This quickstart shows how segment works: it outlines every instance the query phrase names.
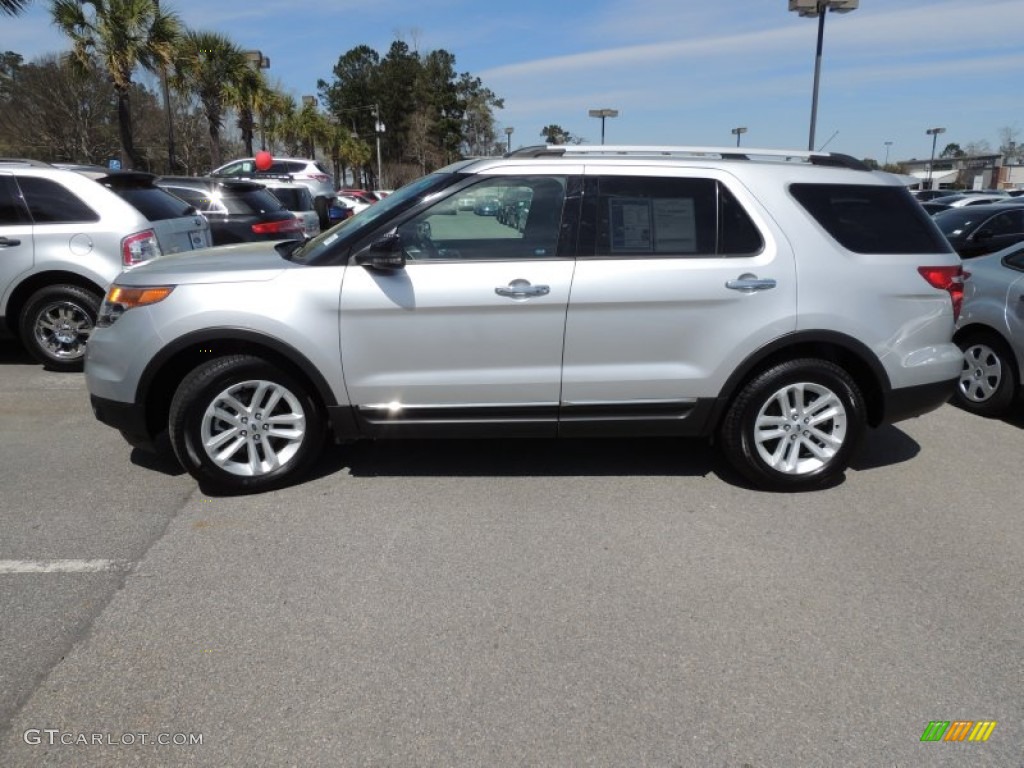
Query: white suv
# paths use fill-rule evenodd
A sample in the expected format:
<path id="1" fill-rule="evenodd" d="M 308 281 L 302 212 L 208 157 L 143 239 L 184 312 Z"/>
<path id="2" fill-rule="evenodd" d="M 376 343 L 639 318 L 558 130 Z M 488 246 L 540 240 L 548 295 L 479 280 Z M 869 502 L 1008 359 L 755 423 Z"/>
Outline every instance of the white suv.
<path id="1" fill-rule="evenodd" d="M 951 337 L 963 290 L 961 261 L 899 180 L 838 154 L 702 147 L 532 147 L 503 157 L 460 162 L 402 188 L 348 223 L 304 244 L 246 244 L 226 258 L 169 258 L 125 274 L 108 293 L 85 367 L 95 415 L 139 445 L 166 429 L 178 459 L 206 487 L 231 491 L 265 490 L 291 479 L 314 461 L 327 434 L 334 438 L 672 435 L 716 438 L 729 462 L 755 487 L 784 491 L 820 488 L 840 477 L 868 428 L 933 410 L 952 394 L 963 360 Z M 522 200 L 522 226 L 505 225 L 486 207 L 461 204 L 466 197 Z"/>

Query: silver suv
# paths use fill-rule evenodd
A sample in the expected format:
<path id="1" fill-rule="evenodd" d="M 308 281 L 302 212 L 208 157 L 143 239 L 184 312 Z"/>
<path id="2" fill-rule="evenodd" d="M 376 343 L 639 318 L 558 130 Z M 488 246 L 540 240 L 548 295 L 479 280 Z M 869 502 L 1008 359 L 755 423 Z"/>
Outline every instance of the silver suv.
<path id="1" fill-rule="evenodd" d="M 120 272 L 158 256 L 212 245 L 207 221 L 189 205 L 153 185 L 154 175 L 140 173 L 58 169 L 40 161 L 0 160 L 0 333 L 20 336 L 29 353 L 53 370 L 81 370 L 85 345 L 93 329 L 104 291 Z"/>
<path id="2" fill-rule="evenodd" d="M 818 488 L 837 481 L 868 428 L 930 411 L 951 397 L 963 360 L 951 338 L 963 291 L 961 261 L 899 180 L 842 155 L 747 149 L 573 146 L 528 148 L 503 157 L 460 162 L 403 187 L 351 221 L 308 242 L 242 245 L 228 257 L 167 258 L 125 274 L 109 291 L 87 356 L 86 376 L 95 415 L 137 444 L 149 444 L 165 429 L 179 461 L 205 488 L 230 492 L 263 490 L 289 481 L 313 463 L 327 434 L 337 441 L 387 437 L 580 436 L 671 435 L 715 438 L 732 466 L 756 488 L 789 491 Z M 525 209 L 523 226 L 510 226 L 464 199 L 504 198 L 513 192 Z"/>

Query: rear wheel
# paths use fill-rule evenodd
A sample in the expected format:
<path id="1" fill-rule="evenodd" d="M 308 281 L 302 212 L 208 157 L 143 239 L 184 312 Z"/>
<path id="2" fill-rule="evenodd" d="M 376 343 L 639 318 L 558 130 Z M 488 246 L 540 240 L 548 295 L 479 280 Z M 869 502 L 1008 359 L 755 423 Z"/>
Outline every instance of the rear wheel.
<path id="1" fill-rule="evenodd" d="M 102 296 L 96 292 L 79 286 L 69 284 L 48 286 L 39 290 L 28 299 L 19 319 L 19 327 L 22 340 L 29 353 L 49 369 L 57 371 L 80 371 L 83 367 L 86 344 L 95 327 Z"/>
<path id="2" fill-rule="evenodd" d="M 982 416 L 993 416 L 1001 414 L 1012 405 L 1018 385 L 1017 377 L 1010 350 L 998 337 L 988 334 L 973 334 L 958 340 L 964 359 L 961 375 L 954 397 L 955 403 L 966 410 Z"/>
<path id="3" fill-rule="evenodd" d="M 321 409 L 305 384 L 261 358 L 241 354 L 210 361 L 192 371 L 181 383 L 172 400 L 169 417 L 169 434 L 174 452 L 184 468 L 206 488 L 231 493 L 264 491 L 287 483 L 308 469 L 318 456 L 322 447 L 325 430 Z"/>
<path id="4" fill-rule="evenodd" d="M 328 199 L 322 196 L 314 198 L 314 208 L 319 218 L 320 222 L 321 231 L 325 231 L 331 227 L 331 223 L 329 211 L 330 204 Z"/>
<path id="5" fill-rule="evenodd" d="M 720 429 L 720 439 L 724 454 L 736 470 L 759 489 L 780 491 L 812 490 L 826 486 L 845 470 L 865 431 L 866 411 L 863 398 L 856 384 L 846 371 L 831 362 L 815 359 L 799 359 L 779 364 L 759 374 L 741 390 L 730 405 Z"/>

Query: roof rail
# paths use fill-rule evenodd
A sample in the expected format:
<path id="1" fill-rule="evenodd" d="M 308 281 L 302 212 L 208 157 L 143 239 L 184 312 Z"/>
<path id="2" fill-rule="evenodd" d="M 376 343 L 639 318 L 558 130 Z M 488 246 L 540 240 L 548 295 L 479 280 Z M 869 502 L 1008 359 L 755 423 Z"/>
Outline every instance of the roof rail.
<path id="1" fill-rule="evenodd" d="M 23 158 L 16 158 L 0 157 L 0 164 L 17 164 L 35 167 L 53 167 L 51 164 L 38 160 Z"/>
<path id="2" fill-rule="evenodd" d="M 707 158 L 728 160 L 801 162 L 817 165 L 848 168 L 856 170 L 871 171 L 867 165 L 853 157 L 845 154 L 817 152 L 802 150 L 788 150 L 749 148 L 688 146 L 634 146 L 598 145 L 541 145 L 525 147 L 508 153 L 504 157 L 626 157 L 674 157 Z"/>

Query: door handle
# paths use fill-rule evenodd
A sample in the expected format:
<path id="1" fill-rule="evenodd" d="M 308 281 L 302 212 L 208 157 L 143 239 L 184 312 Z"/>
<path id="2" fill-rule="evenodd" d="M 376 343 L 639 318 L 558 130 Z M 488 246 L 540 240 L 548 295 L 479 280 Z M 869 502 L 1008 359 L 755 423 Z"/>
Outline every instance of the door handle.
<path id="1" fill-rule="evenodd" d="M 0 237 L 0 247 L 7 247 L 16 246 L 21 244 L 21 240 L 4 237 Z"/>
<path id="2" fill-rule="evenodd" d="M 772 278 L 761 279 L 751 273 L 746 273 L 734 279 L 728 280 L 725 285 L 729 289 L 736 290 L 747 293 L 775 288 L 778 282 Z"/>
<path id="3" fill-rule="evenodd" d="M 550 287 L 546 285 L 531 285 L 528 280 L 521 279 L 517 279 L 510 282 L 508 286 L 499 286 L 494 289 L 496 294 L 500 296 L 516 299 L 525 299 L 527 298 L 546 295 L 550 293 Z"/>

